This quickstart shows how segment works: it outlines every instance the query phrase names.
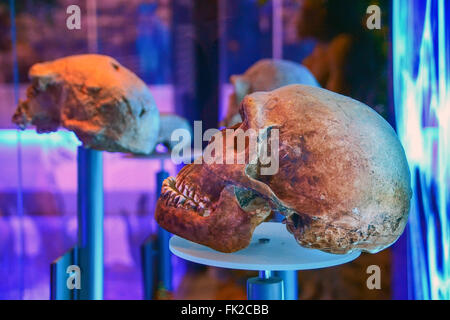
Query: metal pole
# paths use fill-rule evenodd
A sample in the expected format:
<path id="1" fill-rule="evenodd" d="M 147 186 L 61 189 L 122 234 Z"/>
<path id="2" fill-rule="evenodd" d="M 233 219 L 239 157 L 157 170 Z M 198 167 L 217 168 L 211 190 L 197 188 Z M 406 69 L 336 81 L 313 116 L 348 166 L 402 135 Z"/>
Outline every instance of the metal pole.
<path id="1" fill-rule="evenodd" d="M 251 278 L 247 280 L 247 296 L 248 300 L 284 300 L 284 289 L 283 280 L 280 278 L 272 276 L 272 272 L 267 270 L 259 271 L 259 277 Z"/>
<path id="2" fill-rule="evenodd" d="M 168 291 L 172 291 L 172 273 L 171 254 L 169 248 L 170 233 L 158 226 L 158 260 L 157 264 L 158 276 L 158 287 L 162 288 Z M 159 198 L 163 182 L 169 176 L 169 172 L 165 171 L 164 165 L 164 161 L 162 158 L 161 163 L 161 170 L 156 174 L 157 182 L 157 188 L 156 193 L 157 199 Z"/>
<path id="3" fill-rule="evenodd" d="M 285 300 L 298 300 L 298 286 L 297 271 L 293 270 L 289 270 L 291 271 L 278 271 L 274 272 L 274 275 L 282 279 L 283 280 L 284 288 L 284 296 Z"/>
<path id="4" fill-rule="evenodd" d="M 99 300 L 103 299 L 103 282 L 104 278 L 103 253 L 103 218 L 104 214 L 103 203 L 103 169 L 102 152 L 82 147 L 78 147 L 78 234 L 80 254 L 79 255 L 79 264 L 81 271 L 81 288 L 79 298 L 83 300 Z"/>
<path id="5" fill-rule="evenodd" d="M 17 130 L 17 185 L 18 183 L 17 192 L 17 197 L 16 201 L 17 207 L 17 216 L 19 224 L 19 242 L 20 250 L 18 268 L 18 287 L 19 299 L 23 299 L 25 290 L 24 269 L 25 248 L 24 231 L 24 215 L 23 192 L 23 171 L 21 134 L 21 130 Z M 14 104 L 17 105 L 19 101 L 19 72 L 17 50 L 16 24 L 15 1 L 11 0 L 9 2 L 10 12 L 11 30 L 12 60 L 13 82 L 14 88 L 13 92 L 14 94 Z"/>
<path id="6" fill-rule="evenodd" d="M 77 296 L 77 290 L 71 289 L 67 285 L 68 277 L 67 268 L 72 265 L 77 265 L 76 256 L 78 252 L 76 247 L 66 252 L 63 256 L 62 256 L 57 259 L 51 264 L 50 299 L 53 300 L 75 300 Z"/>
<path id="7" fill-rule="evenodd" d="M 150 300 L 155 298 L 155 291 L 157 291 L 157 298 L 161 298 L 161 296 L 172 290 L 172 273 L 171 254 L 169 248 L 170 233 L 158 226 L 157 229 L 157 238 L 151 237 L 141 246 L 142 268 L 144 292 L 144 300 Z M 157 200 L 160 195 L 163 182 L 170 174 L 164 169 L 164 159 L 161 159 L 161 169 L 156 175 L 156 190 L 155 195 Z"/>
<path id="8" fill-rule="evenodd" d="M 151 300 L 154 298 L 154 294 L 156 290 L 155 276 L 156 272 L 155 259 L 157 256 L 157 248 L 156 250 L 157 242 L 156 238 L 153 234 L 149 239 L 147 239 L 141 247 L 141 260 L 143 283 L 143 292 L 144 300 Z"/>
<path id="9" fill-rule="evenodd" d="M 259 271 L 259 278 L 263 279 L 267 279 L 271 278 L 272 274 L 272 271 L 266 270 L 262 271 Z"/>

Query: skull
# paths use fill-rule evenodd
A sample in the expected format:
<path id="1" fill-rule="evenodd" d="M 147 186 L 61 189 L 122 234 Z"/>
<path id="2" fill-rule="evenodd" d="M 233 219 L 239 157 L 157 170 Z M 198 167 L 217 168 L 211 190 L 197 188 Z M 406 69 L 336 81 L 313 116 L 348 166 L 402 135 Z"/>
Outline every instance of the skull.
<path id="1" fill-rule="evenodd" d="M 242 121 L 239 112 L 239 106 L 245 96 L 254 92 L 263 91 L 271 91 L 286 85 L 295 84 L 301 84 L 320 87 L 320 86 L 312 74 L 307 68 L 300 64 L 284 60 L 264 59 L 257 62 L 248 69 L 244 74 L 231 76 L 230 80 L 233 86 L 234 92 L 229 98 L 228 105 L 227 114 L 223 122 L 224 125 L 231 126 Z"/>
<path id="2" fill-rule="evenodd" d="M 279 162 L 279 170 L 273 175 L 261 175 L 263 165 L 259 162 L 239 164 L 195 163 L 185 166 L 175 178 L 170 177 L 164 181 L 161 196 L 158 201 L 155 215 L 158 223 L 168 231 L 190 240 L 223 252 L 233 252 L 249 246 L 254 228 L 268 217 L 272 210 L 284 214 L 287 227 L 301 246 L 318 249 L 332 253 L 342 254 L 357 250 L 375 253 L 392 244 L 403 232 L 408 216 L 411 193 L 409 169 L 403 149 L 394 131 L 385 120 L 369 107 L 353 99 L 318 88 L 300 85 L 291 85 L 269 92 L 260 92 L 249 95 L 244 99 L 240 110 L 243 122 L 234 127 L 245 131 L 251 129 L 266 132 L 267 141 L 274 129 L 278 129 L 279 143 L 277 151 Z M 226 135 L 223 129 L 220 137 L 234 141 L 235 137 Z M 244 152 L 248 153 L 250 144 L 246 144 Z M 227 147 L 222 152 L 234 152 Z M 258 140 L 258 145 L 265 142 L 263 138 Z"/>
<path id="3" fill-rule="evenodd" d="M 139 153 L 150 153 L 155 146 L 158 137 L 159 127 L 159 113 L 152 96 L 146 85 L 133 73 L 108 56 L 87 54 L 68 57 L 49 62 L 36 64 L 30 69 L 29 74 L 32 83 L 27 92 L 27 101 L 21 101 L 13 117 L 13 121 L 23 129 L 30 123 L 36 126 L 36 130 L 40 133 L 56 131 L 60 126 L 73 131 L 86 147 L 100 150 Z"/>

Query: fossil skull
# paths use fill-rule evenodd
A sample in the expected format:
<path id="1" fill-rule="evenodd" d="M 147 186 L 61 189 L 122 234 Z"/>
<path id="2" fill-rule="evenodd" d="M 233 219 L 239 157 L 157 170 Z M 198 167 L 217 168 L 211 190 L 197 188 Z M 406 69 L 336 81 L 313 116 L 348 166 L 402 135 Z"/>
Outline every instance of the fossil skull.
<path id="1" fill-rule="evenodd" d="M 310 71 L 302 65 L 291 61 L 271 59 L 262 59 L 250 67 L 244 74 L 231 76 L 230 80 L 233 86 L 233 93 L 229 96 L 227 114 L 223 122 L 224 126 L 231 126 L 242 121 L 239 112 L 239 106 L 246 95 L 256 92 L 263 91 L 271 91 L 286 85 L 297 84 L 301 84 L 320 87 L 320 86 Z"/>
<path id="2" fill-rule="evenodd" d="M 27 101 L 21 101 L 13 117 L 13 121 L 23 129 L 30 124 L 35 125 L 38 133 L 57 131 L 61 126 L 74 132 L 86 147 L 101 150 L 149 154 L 154 148 L 158 137 L 159 127 L 159 113 L 149 89 L 136 75 L 109 56 L 90 54 L 65 57 L 49 62 L 35 64 L 29 71 L 31 86 L 27 89 Z"/>
<path id="3" fill-rule="evenodd" d="M 300 85 L 291 85 L 269 92 L 260 92 L 249 95 L 244 99 L 240 111 L 244 122 L 234 127 L 245 131 L 249 129 L 271 131 L 278 128 L 279 140 L 279 171 L 272 175 L 262 175 L 259 162 L 255 164 L 192 164 L 185 166 L 175 178 L 170 177 L 164 181 L 155 216 L 158 223 L 172 233 L 222 252 L 233 252 L 249 246 L 254 228 L 268 217 L 272 210 L 284 214 L 287 227 L 301 246 L 319 249 L 327 252 L 342 254 L 357 250 L 375 253 L 392 244 L 403 232 L 408 216 L 411 194 L 409 169 L 403 149 L 394 131 L 386 121 L 368 106 L 349 98 L 323 89 Z M 223 139 L 227 139 L 222 130 Z"/>

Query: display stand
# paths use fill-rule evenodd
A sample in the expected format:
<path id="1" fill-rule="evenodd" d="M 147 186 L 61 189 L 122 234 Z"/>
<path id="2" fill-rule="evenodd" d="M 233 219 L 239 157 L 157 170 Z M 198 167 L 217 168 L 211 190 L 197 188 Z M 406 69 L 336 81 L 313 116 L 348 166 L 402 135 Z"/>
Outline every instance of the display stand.
<path id="1" fill-rule="evenodd" d="M 249 300 L 259 300 L 288 299 L 284 293 L 284 286 L 293 286 L 290 282 L 296 282 L 296 278 L 288 277 L 284 279 L 274 275 L 274 271 L 287 271 L 306 270 L 330 267 L 340 265 L 351 261 L 359 257 L 360 251 L 344 255 L 329 254 L 319 250 L 303 248 L 298 244 L 293 236 L 286 229 L 284 224 L 272 222 L 263 223 L 255 229 L 251 243 L 247 248 L 233 253 L 222 253 L 205 246 L 197 244 L 177 236 L 172 237 L 170 241 L 170 249 L 172 253 L 183 259 L 197 263 L 217 267 L 235 269 L 259 271 L 259 277 L 248 279 L 247 284 L 247 296 Z"/>
<path id="2" fill-rule="evenodd" d="M 169 291 L 172 291 L 172 275 L 171 254 L 168 247 L 169 245 L 170 234 L 165 230 L 158 226 L 157 233 L 157 237 L 150 236 L 143 244 L 141 247 L 141 256 L 144 285 L 144 300 L 150 300 L 154 298 L 154 294 L 157 288 Z M 161 164 L 160 169 L 156 175 L 156 186 L 155 199 L 159 198 L 163 182 L 169 175 L 164 166 L 164 159 L 170 159 L 170 154 L 165 153 L 163 154 L 156 154 L 144 157 L 147 159 L 159 159 Z"/>
<path id="3" fill-rule="evenodd" d="M 72 299 L 91 300 L 99 300 L 103 299 L 104 262 L 103 257 L 103 218 L 104 214 L 103 205 L 103 165 L 102 152 L 78 146 L 77 163 L 78 167 L 77 176 L 78 189 L 77 193 L 78 227 L 78 245 L 53 262 L 51 266 L 51 299 L 58 300 L 68 300 Z M 80 268 L 81 289 L 70 289 L 67 283 L 69 278 L 68 269 L 72 264 Z"/>
<path id="4" fill-rule="evenodd" d="M 171 236 L 169 232 L 158 226 L 157 233 L 157 237 L 151 236 L 147 238 L 141 246 L 141 259 L 144 290 L 144 299 L 148 300 L 155 299 L 154 295 L 157 289 L 165 291 L 172 291 L 172 270 L 171 253 L 169 249 L 169 241 Z M 171 152 L 164 153 L 155 153 L 148 155 L 134 156 L 126 156 L 133 159 L 154 160 L 160 160 L 160 169 L 156 174 L 156 184 L 155 199 L 159 198 L 163 182 L 170 175 L 165 169 L 164 162 L 171 159 Z M 191 156 L 183 160 L 183 162 L 188 162 L 201 154 L 201 151 L 191 150 Z"/>

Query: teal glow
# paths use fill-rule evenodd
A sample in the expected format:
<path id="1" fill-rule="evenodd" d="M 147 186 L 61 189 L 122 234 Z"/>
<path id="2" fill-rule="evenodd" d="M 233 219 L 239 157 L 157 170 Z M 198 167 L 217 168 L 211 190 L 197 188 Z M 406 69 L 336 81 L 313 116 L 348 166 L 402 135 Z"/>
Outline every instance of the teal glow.
<path id="1" fill-rule="evenodd" d="M 408 231 L 408 242 L 409 276 L 411 280 L 410 298 L 419 299 L 450 299 L 450 232 L 449 228 L 450 202 L 450 45 L 449 37 L 450 22 L 450 2 L 443 0 L 393 0 L 393 36 L 394 92 L 398 133 L 406 152 L 411 170 L 414 196 L 412 200 Z"/>
<path id="2" fill-rule="evenodd" d="M 20 131 L 12 129 L 0 129 L 0 146 L 9 146 L 16 147 L 20 137 L 20 141 L 23 146 L 37 145 L 43 147 L 52 148 L 63 147 L 67 148 L 74 149 L 80 144 L 74 133 L 67 131 L 60 131 L 51 133 L 41 134 L 36 133 L 34 130 L 28 130 Z"/>

